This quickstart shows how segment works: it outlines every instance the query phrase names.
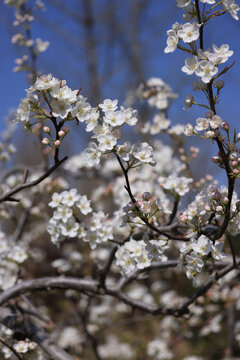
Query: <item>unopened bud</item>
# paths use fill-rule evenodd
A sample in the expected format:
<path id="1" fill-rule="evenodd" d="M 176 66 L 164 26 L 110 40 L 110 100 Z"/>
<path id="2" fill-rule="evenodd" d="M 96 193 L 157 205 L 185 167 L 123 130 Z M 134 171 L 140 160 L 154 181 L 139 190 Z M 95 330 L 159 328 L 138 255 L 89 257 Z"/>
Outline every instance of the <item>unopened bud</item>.
<path id="1" fill-rule="evenodd" d="M 233 169 L 233 174 L 236 175 L 240 172 L 236 169 Z"/>
<path id="2" fill-rule="evenodd" d="M 205 205 L 205 210 L 209 212 L 210 210 L 211 212 L 211 207 L 209 205 Z"/>
<path id="3" fill-rule="evenodd" d="M 222 80 L 217 80 L 219 81 L 214 81 L 213 83 L 214 87 L 218 89 L 218 90 L 222 89 L 225 85 L 225 82 Z"/>
<path id="4" fill-rule="evenodd" d="M 229 123 L 227 122 L 223 122 L 222 125 L 222 129 L 226 131 L 230 130 L 229 129 Z"/>
<path id="5" fill-rule="evenodd" d="M 187 158 L 185 155 L 181 155 L 180 158 L 181 161 L 186 162 Z"/>
<path id="6" fill-rule="evenodd" d="M 58 132 L 58 136 L 60 137 L 64 137 L 65 135 L 65 131 L 61 130 Z"/>
<path id="7" fill-rule="evenodd" d="M 216 207 L 216 212 L 221 213 L 223 211 L 223 207 L 219 205 L 219 206 Z"/>
<path id="8" fill-rule="evenodd" d="M 55 147 L 59 147 L 61 145 L 61 141 L 60 140 L 56 140 L 54 143 Z"/>
<path id="9" fill-rule="evenodd" d="M 221 200 L 221 201 L 224 205 L 228 204 L 229 200 L 227 196 L 224 196 Z"/>
<path id="10" fill-rule="evenodd" d="M 181 214 L 180 217 L 179 216 L 181 222 L 186 223 L 188 219 L 186 215 L 185 214 Z"/>
<path id="11" fill-rule="evenodd" d="M 235 159 L 233 162 L 232 160 L 232 165 L 233 167 L 237 167 L 238 165 L 238 163 Z"/>
<path id="12" fill-rule="evenodd" d="M 50 128 L 48 126 L 44 126 L 43 129 L 44 132 L 46 133 L 50 133 Z"/>
<path id="13" fill-rule="evenodd" d="M 191 95 L 187 95 L 185 100 L 184 101 L 185 106 L 184 110 L 185 110 L 189 109 L 193 104 L 194 102 L 194 97 Z"/>
<path id="14" fill-rule="evenodd" d="M 208 182 L 212 181 L 213 177 L 213 176 L 209 174 L 208 173 L 205 177 Z"/>
<path id="15" fill-rule="evenodd" d="M 143 200 L 148 201 L 151 197 L 151 193 L 149 192 L 144 192 L 142 196 Z"/>
<path id="16" fill-rule="evenodd" d="M 156 165 L 156 161 L 155 160 L 151 160 L 149 163 L 149 165 L 153 166 L 154 168 Z"/>
<path id="17" fill-rule="evenodd" d="M 42 144 L 47 145 L 49 144 L 49 139 L 47 138 L 43 138 L 42 140 Z"/>

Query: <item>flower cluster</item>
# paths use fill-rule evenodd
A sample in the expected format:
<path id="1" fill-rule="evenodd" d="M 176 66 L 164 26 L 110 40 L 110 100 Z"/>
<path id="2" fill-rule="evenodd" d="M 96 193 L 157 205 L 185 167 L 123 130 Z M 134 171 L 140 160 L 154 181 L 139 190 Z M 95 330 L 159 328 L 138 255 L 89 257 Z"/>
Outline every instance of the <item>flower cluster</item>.
<path id="1" fill-rule="evenodd" d="M 29 351 L 35 350 L 37 346 L 38 345 L 34 342 L 30 342 L 27 338 L 25 341 L 19 341 L 15 344 L 13 346 L 14 350 L 18 353 L 27 353 Z"/>
<path id="2" fill-rule="evenodd" d="M 112 226 L 107 221 L 107 216 L 101 211 L 97 212 L 93 212 L 89 201 L 85 195 L 80 195 L 77 191 L 77 189 L 73 189 L 59 193 L 53 193 L 52 200 L 49 204 L 49 206 L 55 209 L 53 216 L 49 221 L 48 228 L 47 227 L 48 232 L 51 236 L 51 240 L 54 244 L 58 244 L 66 238 L 78 238 L 89 243 L 91 249 L 96 248 L 97 244 L 101 243 L 113 238 L 112 231 Z M 84 217 L 91 213 L 92 213 L 90 217 L 86 218 Z M 83 214 L 84 218 L 80 220 L 80 219 Z"/>
<path id="3" fill-rule="evenodd" d="M 186 274 L 189 279 L 193 279 L 194 284 L 197 284 L 197 280 L 196 275 L 202 271 L 207 260 L 214 261 L 224 259 L 227 255 L 222 251 L 223 249 L 224 243 L 218 241 L 214 243 L 208 238 L 204 235 L 201 235 L 198 239 L 192 238 L 190 242 L 185 245 L 180 249 L 181 254 L 180 261 L 183 263 L 185 260 L 187 264 L 186 267 Z"/>
<path id="4" fill-rule="evenodd" d="M 172 100 L 176 98 L 177 94 L 173 93 L 171 87 L 162 80 L 161 78 L 151 77 L 143 84 L 141 84 L 137 91 L 139 95 L 142 99 L 147 99 L 150 106 L 155 108 L 159 110 L 164 110 L 168 108 Z"/>
<path id="5" fill-rule="evenodd" d="M 159 261 L 157 262 L 167 261 L 167 256 L 163 255 L 163 251 L 167 248 L 168 243 L 166 238 L 159 240 L 150 240 L 146 232 L 143 236 L 143 240 L 135 240 L 132 238 L 119 247 L 115 255 L 116 259 L 116 263 L 121 269 L 121 274 L 126 275 L 137 269 L 140 270 L 150 266 L 153 261 Z"/>
<path id="6" fill-rule="evenodd" d="M 15 33 L 12 37 L 12 43 L 26 48 L 27 51 L 30 52 L 30 56 L 24 54 L 21 58 L 17 58 L 15 61 L 16 65 L 13 70 L 16 72 L 23 71 L 32 73 L 35 77 L 35 71 L 33 63 L 34 63 L 39 54 L 47 50 L 49 46 L 49 41 L 44 41 L 40 38 L 33 39 L 31 36 L 31 24 L 34 20 L 34 13 L 38 10 L 44 10 L 44 5 L 41 0 L 36 1 L 36 6 L 30 6 L 28 0 L 4 0 L 5 4 L 14 8 L 15 12 L 15 19 L 13 23 L 14 27 L 19 27 L 19 32 Z"/>
<path id="7" fill-rule="evenodd" d="M 218 66 L 224 63 L 233 55 L 233 51 L 229 50 L 229 44 L 224 44 L 219 47 L 213 43 L 213 53 L 210 49 L 203 51 L 202 49 L 196 50 L 195 42 L 200 37 L 200 29 L 208 20 L 207 15 L 203 23 L 200 23 L 195 21 L 182 24 L 177 23 L 173 24 L 172 29 L 167 31 L 168 38 L 167 39 L 167 46 L 164 51 L 167 53 L 173 52 L 178 48 L 193 55 L 185 60 L 185 64 L 182 68 L 182 71 L 189 75 L 195 74 L 201 78 L 202 88 L 211 81 L 213 81 L 218 71 Z M 195 5 L 192 1 L 177 0 L 177 6 L 183 8 L 185 12 L 183 19 L 187 21 L 197 20 L 197 11 Z M 225 9 L 236 19 L 238 19 L 237 14 L 240 8 L 232 1 L 223 1 L 222 3 Z M 210 0 L 208 1 L 201 1 L 205 4 L 214 4 L 215 1 Z M 180 44 L 183 40 L 184 45 Z M 210 9 L 206 14 L 210 13 Z"/>
<path id="8" fill-rule="evenodd" d="M 215 219 L 221 223 L 222 218 L 223 218 L 226 211 L 229 203 L 228 196 L 228 189 L 224 186 L 218 188 L 216 184 L 213 184 L 204 189 L 198 194 L 193 202 L 189 204 L 186 210 L 184 210 L 180 216 L 180 220 L 191 228 L 193 232 L 201 230 L 204 226 L 208 224 L 209 218 L 214 216 Z M 235 192 L 234 191 L 231 206 L 231 211 L 230 218 L 238 227 L 239 205 L 239 201 Z M 216 232 L 218 226 L 209 224 L 206 231 L 210 232 Z M 235 233 L 236 229 L 232 232 Z"/>
<path id="9" fill-rule="evenodd" d="M 178 177 L 174 175 L 170 175 L 169 177 L 164 177 L 160 176 L 158 179 L 159 182 L 161 187 L 167 192 L 168 192 L 174 196 L 183 196 L 189 192 L 190 190 L 190 185 L 193 181 L 193 179 L 184 177 Z"/>
<path id="10" fill-rule="evenodd" d="M 211 111 L 209 111 L 207 112 L 206 113 L 206 118 L 197 118 L 196 121 L 196 125 L 193 129 L 193 127 L 190 123 L 186 124 L 185 129 L 185 135 L 189 136 L 193 134 L 193 133 L 197 134 L 198 131 L 203 131 L 205 130 L 204 138 L 213 138 L 220 135 L 219 131 L 215 131 L 224 125 L 224 123 L 221 117 L 217 115 L 213 115 L 215 114 Z M 221 136 L 221 140 L 224 140 L 223 136 L 222 138 Z"/>

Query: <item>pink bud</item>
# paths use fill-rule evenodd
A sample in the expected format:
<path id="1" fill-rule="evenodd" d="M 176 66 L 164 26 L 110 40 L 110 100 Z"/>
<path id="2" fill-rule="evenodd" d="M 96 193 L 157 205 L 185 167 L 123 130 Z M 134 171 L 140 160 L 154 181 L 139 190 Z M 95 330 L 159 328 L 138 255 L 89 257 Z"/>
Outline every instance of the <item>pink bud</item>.
<path id="1" fill-rule="evenodd" d="M 229 200 L 227 196 L 224 196 L 221 200 L 222 203 L 226 205 L 227 203 L 228 205 Z"/>
<path id="2" fill-rule="evenodd" d="M 233 167 L 237 167 L 238 165 L 238 163 L 235 159 L 233 162 L 232 160 L 232 165 Z"/>
<path id="3" fill-rule="evenodd" d="M 181 161 L 185 162 L 187 159 L 188 158 L 184 155 L 181 155 L 180 157 Z"/>
<path id="4" fill-rule="evenodd" d="M 233 174 L 237 175 L 239 172 L 237 169 L 233 169 Z"/>
<path id="5" fill-rule="evenodd" d="M 226 131 L 230 130 L 229 129 L 229 123 L 227 122 L 223 122 L 222 125 L 222 129 Z"/>
<path id="6" fill-rule="evenodd" d="M 205 176 L 207 181 L 209 182 L 212 181 L 213 177 L 212 175 L 208 174 Z"/>
<path id="7" fill-rule="evenodd" d="M 43 138 L 42 140 L 42 144 L 47 145 L 49 144 L 49 139 L 47 138 Z"/>
<path id="8" fill-rule="evenodd" d="M 181 214 L 180 217 L 180 221 L 185 223 L 186 221 L 187 223 L 187 216 L 185 214 Z"/>
<path id="9" fill-rule="evenodd" d="M 48 126 L 44 126 L 43 129 L 44 132 L 49 133 L 50 133 L 50 128 Z"/>
<path id="10" fill-rule="evenodd" d="M 61 130 L 58 132 L 58 136 L 60 137 L 64 137 L 65 135 L 65 131 Z"/>
<path id="11" fill-rule="evenodd" d="M 60 140 L 56 140 L 54 143 L 55 147 L 59 147 L 61 145 L 61 141 Z"/>

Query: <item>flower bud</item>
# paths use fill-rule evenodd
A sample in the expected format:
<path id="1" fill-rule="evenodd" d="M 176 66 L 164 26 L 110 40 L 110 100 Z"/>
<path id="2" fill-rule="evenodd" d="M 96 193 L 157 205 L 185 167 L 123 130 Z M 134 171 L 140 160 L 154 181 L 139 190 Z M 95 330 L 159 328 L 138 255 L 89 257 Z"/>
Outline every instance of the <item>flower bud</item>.
<path id="1" fill-rule="evenodd" d="M 219 205 L 219 206 L 216 207 L 216 212 L 221 213 L 223 211 L 223 207 Z"/>
<path id="2" fill-rule="evenodd" d="M 222 125 L 222 129 L 226 131 L 230 130 L 229 129 L 229 123 L 227 122 L 223 122 Z"/>
<path id="3" fill-rule="evenodd" d="M 227 196 L 223 196 L 221 199 L 221 203 L 225 204 L 224 205 L 228 204 L 229 200 Z"/>
<path id="4" fill-rule="evenodd" d="M 179 216 L 181 222 L 186 223 L 188 219 L 187 220 L 187 216 L 185 214 L 181 214 L 180 217 Z"/>
<path id="5" fill-rule="evenodd" d="M 156 165 L 156 161 L 155 160 L 151 160 L 149 163 L 149 165 L 153 166 L 154 168 Z"/>
<path id="6" fill-rule="evenodd" d="M 239 171 L 237 169 L 233 169 L 233 173 L 234 175 L 238 175 Z"/>
<path id="7" fill-rule="evenodd" d="M 142 196 L 143 200 L 148 201 L 151 197 L 151 193 L 149 192 L 144 192 Z"/>
<path id="8" fill-rule="evenodd" d="M 42 144 L 47 145 L 49 145 L 49 139 L 47 138 L 43 138 L 42 140 Z"/>
<path id="9" fill-rule="evenodd" d="M 192 95 L 187 95 L 185 100 L 184 102 L 185 106 L 184 110 L 186 110 L 190 108 L 193 104 L 194 103 L 194 99 Z"/>
<path id="10" fill-rule="evenodd" d="M 46 133 L 50 133 L 50 128 L 48 126 L 44 126 L 43 129 L 44 132 Z"/>
<path id="11" fill-rule="evenodd" d="M 65 135 L 65 131 L 61 130 L 58 132 L 58 136 L 60 137 L 64 137 Z"/>
<path id="12" fill-rule="evenodd" d="M 225 85 L 225 82 L 222 80 L 218 80 L 213 82 L 214 87 L 218 89 L 218 90 L 222 89 Z"/>
<path id="13" fill-rule="evenodd" d="M 237 139 L 240 140 L 240 131 L 237 136 Z"/>
<path id="14" fill-rule="evenodd" d="M 237 167 L 238 165 L 238 163 L 235 159 L 233 162 L 232 160 L 232 165 L 233 167 Z"/>
<path id="15" fill-rule="evenodd" d="M 208 182 L 212 181 L 213 177 L 213 176 L 209 174 L 208 173 L 205 177 Z"/>
<path id="16" fill-rule="evenodd" d="M 61 141 L 60 140 L 56 140 L 54 143 L 55 148 L 56 147 L 59 147 L 61 145 Z"/>

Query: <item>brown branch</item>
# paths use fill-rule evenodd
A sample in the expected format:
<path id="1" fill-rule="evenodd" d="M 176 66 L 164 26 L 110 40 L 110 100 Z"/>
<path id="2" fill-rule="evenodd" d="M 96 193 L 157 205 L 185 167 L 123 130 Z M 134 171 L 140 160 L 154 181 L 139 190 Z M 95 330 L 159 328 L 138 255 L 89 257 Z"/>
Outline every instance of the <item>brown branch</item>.
<path id="1" fill-rule="evenodd" d="M 70 289 L 82 292 L 86 292 L 97 293 L 98 289 L 98 282 L 93 280 L 79 279 L 71 277 L 47 277 L 43 278 L 22 281 L 0 294 L 0 306 L 2 305 L 11 299 L 23 294 L 25 294 L 29 292 L 33 292 L 43 290 L 48 291 L 54 289 Z"/>
<path id="2" fill-rule="evenodd" d="M 37 185 L 47 178 L 50 174 L 52 174 L 54 170 L 58 168 L 63 162 L 67 160 L 68 157 L 64 157 L 63 159 L 56 163 L 50 168 L 42 175 L 37 179 L 28 183 L 22 184 L 17 185 L 16 187 L 1 195 L 0 198 L 0 202 L 7 201 L 19 201 L 15 199 L 12 196 L 19 192 L 23 190 Z"/>
<path id="3" fill-rule="evenodd" d="M 106 278 L 111 268 L 113 262 L 115 258 L 115 254 L 118 249 L 118 246 L 113 246 L 111 250 L 108 258 L 104 266 L 100 271 L 99 276 L 100 285 L 101 287 L 105 287 L 105 284 Z M 129 240 L 129 237 L 128 237 L 126 241 Z"/>
<path id="4" fill-rule="evenodd" d="M 232 171 L 230 166 L 229 163 L 228 155 L 226 154 L 221 141 L 217 138 L 214 140 L 216 140 L 220 153 L 221 157 L 223 161 L 226 172 L 226 173 L 228 180 L 228 202 L 224 220 L 216 235 L 212 240 L 216 240 L 220 238 L 224 233 L 227 228 L 228 224 L 230 220 L 230 214 L 231 204 L 234 188 L 235 179 L 231 174 Z M 208 83 L 207 87 L 208 97 L 210 107 L 214 114 L 216 114 L 215 101 L 214 99 L 212 85 L 214 78 Z M 196 13 L 198 21 L 198 25 L 202 23 L 201 15 L 199 7 L 199 0 L 195 0 L 196 9 Z M 203 35 L 203 24 L 200 28 L 200 49 L 204 50 Z M 229 67 L 230 68 L 234 63 Z"/>

